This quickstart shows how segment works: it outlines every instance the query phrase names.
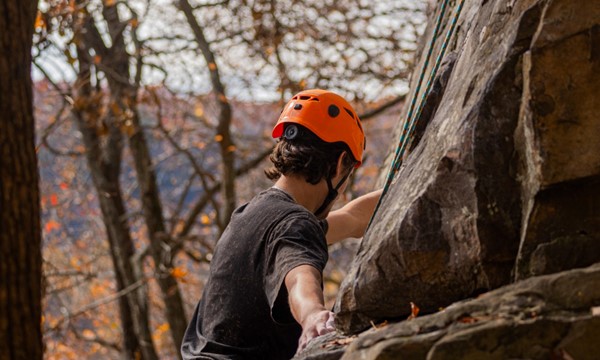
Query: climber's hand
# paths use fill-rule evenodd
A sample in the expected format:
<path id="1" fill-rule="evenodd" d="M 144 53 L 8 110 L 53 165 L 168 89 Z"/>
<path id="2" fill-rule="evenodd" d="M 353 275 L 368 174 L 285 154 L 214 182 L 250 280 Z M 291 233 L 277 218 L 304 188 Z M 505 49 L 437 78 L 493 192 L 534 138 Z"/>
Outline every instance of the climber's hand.
<path id="1" fill-rule="evenodd" d="M 316 337 L 335 331 L 334 322 L 334 315 L 331 311 L 325 310 L 320 310 L 322 311 L 315 312 L 309 315 L 306 319 L 303 325 L 303 330 L 300 338 L 297 352 L 300 352 L 305 349 L 309 342 Z"/>

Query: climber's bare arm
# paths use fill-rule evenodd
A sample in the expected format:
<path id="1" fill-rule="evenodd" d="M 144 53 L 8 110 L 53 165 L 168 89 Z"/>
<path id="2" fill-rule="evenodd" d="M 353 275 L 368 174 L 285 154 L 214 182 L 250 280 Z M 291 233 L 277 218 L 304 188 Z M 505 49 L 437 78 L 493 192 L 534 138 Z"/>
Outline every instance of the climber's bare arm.
<path id="1" fill-rule="evenodd" d="M 373 213 L 378 200 L 382 193 L 382 190 L 377 190 L 362 196 L 353 200 L 341 208 L 330 213 L 327 218 L 328 226 L 328 231 L 326 235 L 328 245 L 332 244 L 344 239 L 351 237 L 358 238 L 362 237 Z"/>
<path id="2" fill-rule="evenodd" d="M 289 272 L 285 278 L 285 285 L 288 291 L 288 298 L 291 311 L 294 318 L 302 327 L 302 333 L 299 341 L 298 352 L 304 349 L 310 340 L 318 336 L 323 335 L 334 330 L 333 324 L 333 313 L 325 308 L 324 303 L 323 292 L 321 287 L 322 277 L 320 272 L 312 266 L 308 265 L 300 265 Z"/>

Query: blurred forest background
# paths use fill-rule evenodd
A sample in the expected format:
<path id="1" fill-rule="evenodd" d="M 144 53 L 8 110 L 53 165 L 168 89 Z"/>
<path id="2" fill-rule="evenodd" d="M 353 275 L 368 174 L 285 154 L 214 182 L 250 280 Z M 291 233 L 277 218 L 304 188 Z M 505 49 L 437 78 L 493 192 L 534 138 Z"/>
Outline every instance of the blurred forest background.
<path id="1" fill-rule="evenodd" d="M 389 144 L 395 140 L 390 137 L 407 89 L 407 79 L 427 11 L 426 1 L 380 0 L 233 0 L 229 1 L 211 0 L 40 0 L 38 9 L 32 50 L 37 148 L 40 169 L 43 242 L 43 329 L 46 359 L 178 359 L 178 348 L 194 306 L 200 298 L 213 249 L 233 210 L 272 183 L 263 175 L 274 142 L 269 133 L 284 103 L 299 90 L 318 87 L 336 91 L 351 101 L 362 118 L 367 134 L 366 159 L 340 203 L 373 189 Z M 356 239 L 332 247 L 324 285 L 330 305 L 355 249 Z"/>

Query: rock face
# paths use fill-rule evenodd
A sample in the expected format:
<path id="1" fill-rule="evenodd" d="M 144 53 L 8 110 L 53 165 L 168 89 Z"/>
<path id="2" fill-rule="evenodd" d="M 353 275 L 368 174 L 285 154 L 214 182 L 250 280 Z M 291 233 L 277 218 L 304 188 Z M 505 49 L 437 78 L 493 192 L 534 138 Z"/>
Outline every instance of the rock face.
<path id="1" fill-rule="evenodd" d="M 427 100 L 411 148 L 360 246 L 350 271 L 341 288 L 335 308 L 338 329 L 347 334 L 357 333 L 383 320 L 405 319 L 411 312 L 410 301 L 418 305 L 423 313 L 432 313 L 457 301 L 530 277 L 591 265 L 600 259 L 600 0 L 481 0 L 466 1 L 442 68 L 437 73 L 434 89 Z M 474 347 L 467 336 L 480 337 L 481 347 L 493 347 L 494 338 L 510 332 L 513 324 L 499 319 L 470 333 L 458 332 L 453 342 L 437 343 L 442 333 L 428 332 L 429 340 L 438 349 L 456 346 L 467 352 Z M 573 323 L 547 319 L 538 329 L 564 337 Z M 431 21 L 424 37 L 423 53 L 427 51 L 435 23 Z M 420 351 L 412 342 L 398 342 L 393 348 Z M 444 19 L 446 31 L 451 25 L 453 1 Z M 434 44 L 434 55 L 440 51 L 444 37 L 444 32 Z M 413 89 L 424 61 L 422 56 L 412 83 Z M 593 317 L 588 324 L 598 330 L 599 320 Z M 398 331 L 405 334 L 412 325 L 401 325 Z M 526 323 L 522 332 L 536 331 Z"/>
<path id="2" fill-rule="evenodd" d="M 382 359 L 430 360 L 439 359 L 576 359 L 580 360 L 597 359 L 600 350 L 600 264 L 591 267 L 531 278 L 487 293 L 476 299 L 456 303 L 438 313 L 388 325 L 381 325 L 354 337 L 344 337 L 339 334 L 332 334 L 316 339 L 298 359 L 328 360 L 339 359 L 345 360 Z"/>
<path id="3" fill-rule="evenodd" d="M 597 261 L 600 251 L 600 116 L 600 9 L 600 1 L 585 2 L 585 7 L 575 1 L 555 1 L 545 9 L 544 19 L 536 33 L 530 49 L 523 57 L 523 94 L 516 138 L 517 151 L 521 154 L 522 201 L 525 211 L 522 218 L 520 249 L 516 272 L 517 278 L 558 271 Z"/>

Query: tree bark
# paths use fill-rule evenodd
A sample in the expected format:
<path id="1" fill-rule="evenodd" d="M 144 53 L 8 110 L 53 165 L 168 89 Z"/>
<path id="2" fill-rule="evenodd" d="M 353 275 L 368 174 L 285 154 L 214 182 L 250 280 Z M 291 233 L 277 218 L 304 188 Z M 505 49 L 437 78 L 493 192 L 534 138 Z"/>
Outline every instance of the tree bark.
<path id="1" fill-rule="evenodd" d="M 0 359 L 42 359 L 43 353 L 41 326 L 41 232 L 37 161 L 35 143 L 31 79 L 31 50 L 37 1 L 8 0 L 0 3 L 0 186 Z"/>
<path id="2" fill-rule="evenodd" d="M 116 122 L 112 127 L 117 125 L 127 133 L 141 195 L 142 209 L 150 240 L 150 253 L 154 261 L 157 282 L 161 290 L 165 308 L 166 317 L 169 324 L 171 336 L 176 349 L 179 349 L 187 327 L 183 302 L 176 279 L 171 275 L 172 259 L 171 245 L 167 235 L 158 186 L 150 152 L 141 124 L 137 108 L 137 84 L 131 84 L 130 63 L 130 56 L 127 51 L 122 29 L 127 25 L 120 20 L 116 6 L 104 6 L 103 15 L 107 22 L 112 41 L 111 48 L 102 50 L 111 56 L 103 56 L 105 66 L 113 71 L 106 74 L 111 92 L 112 109 L 119 109 L 114 115 Z"/>
<path id="3" fill-rule="evenodd" d="M 213 53 L 201 27 L 193 13 L 193 9 L 188 0 L 179 0 L 179 7 L 184 14 L 191 29 L 195 39 L 204 57 L 209 69 L 211 83 L 217 99 L 219 110 L 219 114 L 218 123 L 216 131 L 216 138 L 220 145 L 220 149 L 223 166 L 222 171 L 222 189 L 224 206 L 221 215 L 221 232 L 226 227 L 236 206 L 236 202 L 235 181 L 236 177 L 235 170 L 235 152 L 236 148 L 232 138 L 230 128 L 232 115 L 231 106 L 225 94 L 225 88 L 221 80 L 218 67 Z"/>
<path id="4" fill-rule="evenodd" d="M 99 124 L 102 120 L 98 112 L 99 102 L 91 86 L 91 66 L 89 56 L 89 50 L 93 43 L 90 39 L 92 25 L 90 16 L 85 15 L 83 36 L 76 39 L 79 63 L 79 71 L 76 85 L 77 91 L 73 111 L 86 148 L 87 163 L 97 192 L 109 242 L 118 290 L 126 289 L 142 279 L 141 271 L 136 271 L 132 262 L 134 246 L 126 220 L 127 214 L 121 193 L 119 180 L 123 142 L 123 136 L 118 127 L 110 126 L 104 144 L 99 133 Z M 141 358 L 145 360 L 158 359 L 152 340 L 148 316 L 148 309 L 146 287 L 141 285 L 135 291 L 127 293 L 119 302 L 121 318 L 124 336 L 125 356 L 132 359 Z M 114 119 L 107 118 L 105 122 L 114 122 Z"/>
<path id="5" fill-rule="evenodd" d="M 138 182 L 141 192 L 142 208 L 150 239 L 150 250 L 155 265 L 156 279 L 163 295 L 166 316 L 169 323 L 172 339 L 176 348 L 180 348 L 187 326 L 182 298 L 175 278 L 171 275 L 172 261 L 174 254 L 171 248 L 171 242 L 166 231 L 159 194 L 158 188 L 147 143 L 136 111 L 134 110 L 133 120 L 134 133 L 129 137 L 130 149 L 134 159 Z"/>
<path id="6" fill-rule="evenodd" d="M 91 175 L 97 192 L 110 246 L 111 257 L 114 265 L 117 287 L 119 291 L 133 285 L 142 278 L 140 273 L 136 272 L 131 261 L 134 254 L 134 245 L 126 222 L 127 216 L 119 184 L 120 149 L 112 147 L 113 154 L 106 157 L 106 162 L 102 160 L 102 151 L 99 145 L 100 141 L 96 133 L 96 129 L 87 122 L 89 118 L 81 113 L 78 118 L 79 129 L 83 136 L 83 141 L 86 147 L 86 156 Z M 141 286 L 136 290 L 125 295 L 119 302 L 124 337 L 125 355 L 129 358 L 135 359 L 140 357 L 145 360 L 159 359 L 153 345 L 148 317 L 147 293 L 145 287 Z M 117 139 L 112 138 L 108 143 L 117 144 Z"/>

